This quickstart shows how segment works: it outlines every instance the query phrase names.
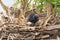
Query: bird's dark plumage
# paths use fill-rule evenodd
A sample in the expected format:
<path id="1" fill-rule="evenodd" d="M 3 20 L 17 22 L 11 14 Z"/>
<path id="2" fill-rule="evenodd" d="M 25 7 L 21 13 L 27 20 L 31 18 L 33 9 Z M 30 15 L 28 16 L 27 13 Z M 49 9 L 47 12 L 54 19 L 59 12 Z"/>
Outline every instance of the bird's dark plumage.
<path id="1" fill-rule="evenodd" d="M 30 22 L 34 24 L 39 20 L 39 16 L 36 14 L 30 14 L 28 20 Z"/>

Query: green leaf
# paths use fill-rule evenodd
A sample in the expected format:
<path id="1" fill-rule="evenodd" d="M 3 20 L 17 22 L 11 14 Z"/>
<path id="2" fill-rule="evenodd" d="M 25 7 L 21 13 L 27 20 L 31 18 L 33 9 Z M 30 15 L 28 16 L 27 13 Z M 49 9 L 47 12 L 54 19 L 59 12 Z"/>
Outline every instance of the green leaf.
<path id="1" fill-rule="evenodd" d="M 60 13 L 60 7 L 57 7 L 56 9 L 57 10 L 55 11 Z"/>
<path id="2" fill-rule="evenodd" d="M 21 3 L 21 0 L 17 0 L 13 5 L 17 5 Z"/>
<path id="3" fill-rule="evenodd" d="M 27 5 L 30 7 L 28 8 L 33 8 L 33 5 L 31 4 Z"/>

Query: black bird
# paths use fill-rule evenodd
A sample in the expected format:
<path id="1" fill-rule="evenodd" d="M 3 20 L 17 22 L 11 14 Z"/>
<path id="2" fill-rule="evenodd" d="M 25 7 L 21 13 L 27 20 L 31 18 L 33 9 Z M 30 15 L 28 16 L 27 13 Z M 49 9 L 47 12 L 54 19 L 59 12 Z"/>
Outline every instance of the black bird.
<path id="1" fill-rule="evenodd" d="M 32 13 L 34 14 L 30 14 L 28 18 L 28 22 L 32 22 L 30 23 L 35 24 L 39 19 L 39 15 Z"/>

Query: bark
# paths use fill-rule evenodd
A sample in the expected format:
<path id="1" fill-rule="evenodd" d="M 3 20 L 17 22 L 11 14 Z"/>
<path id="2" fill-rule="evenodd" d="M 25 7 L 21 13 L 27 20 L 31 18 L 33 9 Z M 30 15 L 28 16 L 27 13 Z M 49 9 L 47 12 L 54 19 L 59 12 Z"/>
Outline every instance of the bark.
<path id="1" fill-rule="evenodd" d="M 7 13 L 8 13 L 8 7 L 1 1 L 3 0 L 0 0 L 0 3 L 2 7 L 6 12 Z M 8 15 L 9 14 L 7 14 L 7 15 Z"/>

